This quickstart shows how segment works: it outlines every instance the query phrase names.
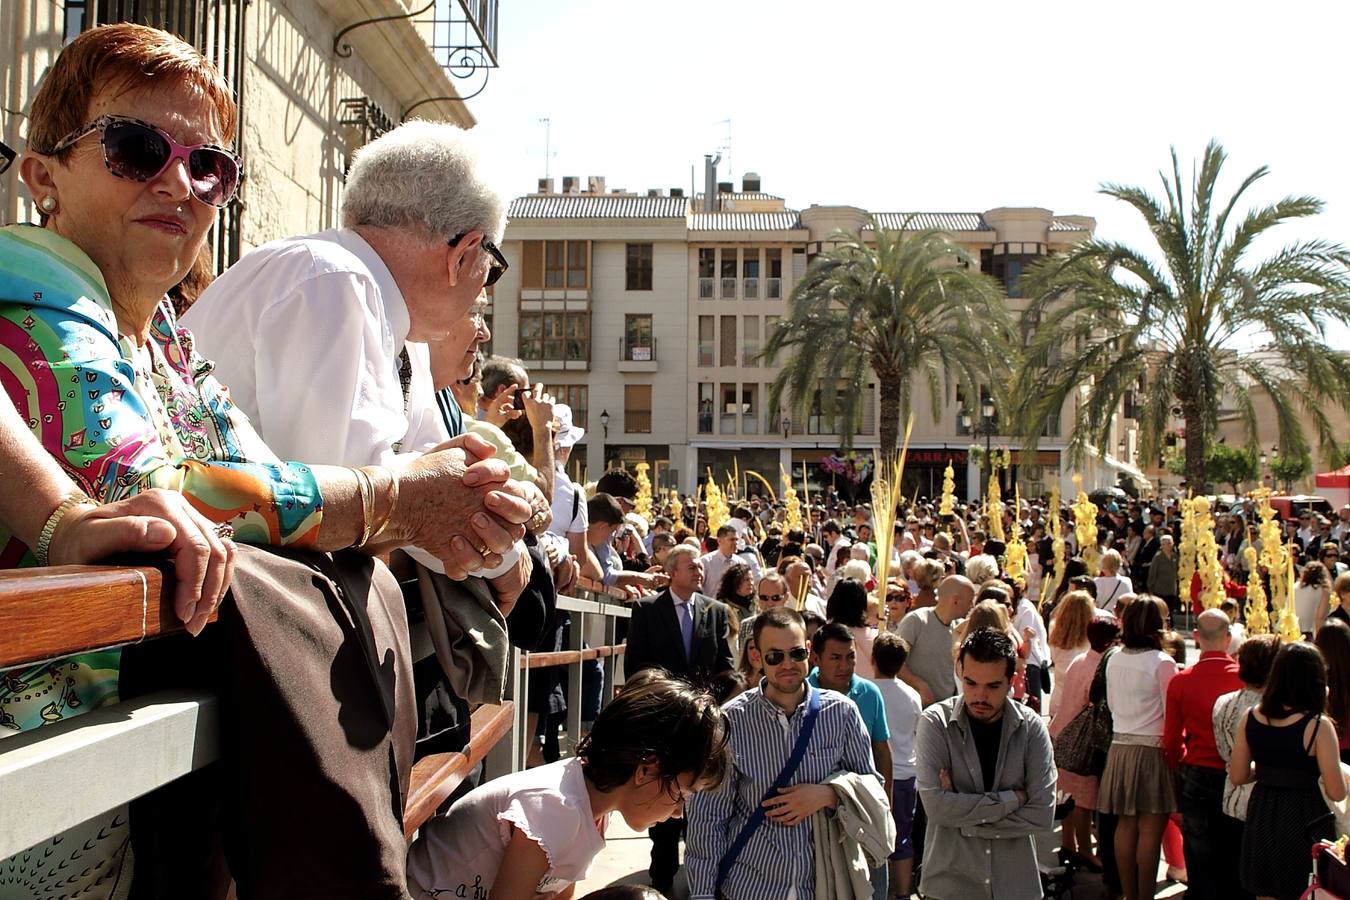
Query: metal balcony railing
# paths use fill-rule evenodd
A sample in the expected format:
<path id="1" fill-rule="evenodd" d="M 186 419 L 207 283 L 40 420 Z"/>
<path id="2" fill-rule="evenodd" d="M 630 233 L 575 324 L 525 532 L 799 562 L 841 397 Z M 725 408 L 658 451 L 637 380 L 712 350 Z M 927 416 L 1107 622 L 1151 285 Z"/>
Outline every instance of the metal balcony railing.
<path id="1" fill-rule="evenodd" d="M 627 338 L 621 341 L 621 360 L 635 362 L 656 362 L 656 340 L 653 336 L 630 342 Z"/>
<path id="2" fill-rule="evenodd" d="M 626 410 L 624 416 L 624 433 L 629 434 L 650 434 L 652 429 L 652 414 L 650 410 Z"/>

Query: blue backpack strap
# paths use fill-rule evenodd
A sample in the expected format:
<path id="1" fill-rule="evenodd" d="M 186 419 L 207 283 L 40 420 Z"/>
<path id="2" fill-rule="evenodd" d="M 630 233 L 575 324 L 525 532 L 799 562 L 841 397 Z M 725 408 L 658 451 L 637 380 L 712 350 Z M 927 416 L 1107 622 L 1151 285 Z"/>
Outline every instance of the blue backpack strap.
<path id="1" fill-rule="evenodd" d="M 801 730 L 789 757 L 770 789 L 741 830 L 719 863 L 715 885 L 719 889 L 742 851 L 767 816 L 763 801 L 778 795 L 779 791 L 789 785 L 805 754 L 821 706 L 820 691 L 807 683 L 808 701 Z"/>

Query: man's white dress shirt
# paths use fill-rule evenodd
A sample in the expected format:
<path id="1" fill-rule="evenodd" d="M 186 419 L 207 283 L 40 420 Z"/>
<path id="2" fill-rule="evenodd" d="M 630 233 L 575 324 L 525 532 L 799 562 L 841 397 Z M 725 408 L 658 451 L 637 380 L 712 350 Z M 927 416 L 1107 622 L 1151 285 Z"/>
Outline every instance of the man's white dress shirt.
<path id="1" fill-rule="evenodd" d="M 426 344 L 406 341 L 411 325 L 407 305 L 393 276 L 377 252 L 355 230 L 335 229 L 312 235 L 278 240 L 253 250 L 217 278 L 183 317 L 201 355 L 215 361 L 217 376 L 269 446 L 283 459 L 342 466 L 388 465 L 427 450 L 449 439 L 436 405 Z M 440 561 L 415 547 L 408 550 L 432 570 L 444 572 Z M 406 349 L 410 361 L 406 403 L 400 374 L 400 353 Z M 513 551 L 498 569 L 476 573 L 490 578 L 507 570 L 517 557 Z"/>
<path id="2" fill-rule="evenodd" d="M 229 388 L 232 400 L 247 414 L 262 437 L 280 457 L 313 463 L 353 466 L 390 464 L 399 453 L 421 452 L 449 438 L 435 403 L 426 345 L 406 342 L 411 323 L 406 305 L 395 280 L 376 251 L 355 231 L 336 229 L 313 235 L 279 240 L 255 249 L 218 277 L 183 317 L 202 355 L 216 362 L 216 377 Z M 399 373 L 399 355 L 406 347 L 412 365 L 406 409 Z"/>

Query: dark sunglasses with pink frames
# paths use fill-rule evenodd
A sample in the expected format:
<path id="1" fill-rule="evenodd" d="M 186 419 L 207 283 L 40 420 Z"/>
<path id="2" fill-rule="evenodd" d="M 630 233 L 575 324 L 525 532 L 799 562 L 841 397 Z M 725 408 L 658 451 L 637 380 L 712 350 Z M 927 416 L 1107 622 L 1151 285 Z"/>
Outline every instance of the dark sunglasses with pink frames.
<path id="1" fill-rule="evenodd" d="M 212 144 L 182 145 L 157 126 L 130 117 L 107 115 L 97 118 L 63 138 L 43 155 L 56 155 L 91 134 L 99 133 L 106 167 L 114 176 L 137 182 L 147 182 L 159 176 L 176 160 L 182 160 L 187 168 L 192 195 L 202 202 L 217 208 L 226 206 L 235 195 L 241 176 L 240 158 L 229 150 Z"/>

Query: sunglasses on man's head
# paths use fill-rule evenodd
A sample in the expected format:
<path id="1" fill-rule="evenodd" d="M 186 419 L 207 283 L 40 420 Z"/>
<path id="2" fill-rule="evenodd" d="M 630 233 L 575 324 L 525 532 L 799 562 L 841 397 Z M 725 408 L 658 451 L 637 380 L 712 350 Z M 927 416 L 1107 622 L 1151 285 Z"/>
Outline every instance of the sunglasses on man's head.
<path id="1" fill-rule="evenodd" d="M 809 652 L 806 647 L 794 647 L 787 651 L 774 649 L 764 652 L 762 656 L 764 664 L 770 666 L 780 665 L 786 657 L 790 657 L 793 661 L 802 662 L 808 658 Z"/>
<path id="2" fill-rule="evenodd" d="M 159 177 L 175 160 L 182 159 L 186 165 L 192 194 L 200 201 L 217 208 L 226 206 L 234 196 L 240 182 L 241 170 L 239 157 L 227 149 L 212 144 L 182 145 L 162 130 L 148 123 L 128 117 L 105 115 L 97 118 L 63 138 L 46 155 L 56 155 L 92 133 L 100 133 L 105 165 L 117 177 L 138 182 L 147 182 Z"/>
<path id="3" fill-rule="evenodd" d="M 487 287 L 496 283 L 509 268 L 509 264 L 501 250 L 491 241 L 484 237 L 480 242 L 480 246 L 492 257 L 493 262 L 483 286 Z M 455 247 L 469 232 L 463 232 L 450 239 L 447 243 L 451 247 Z"/>

